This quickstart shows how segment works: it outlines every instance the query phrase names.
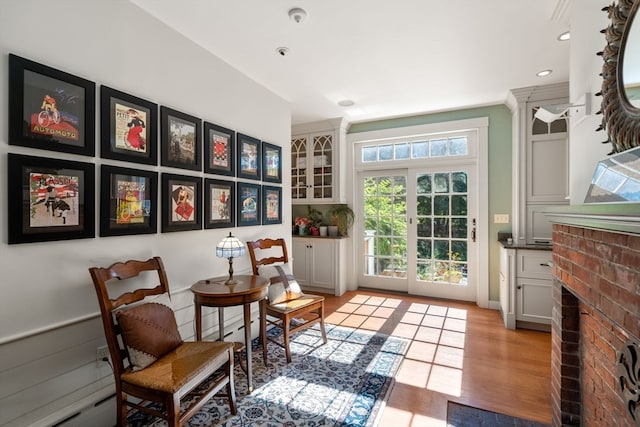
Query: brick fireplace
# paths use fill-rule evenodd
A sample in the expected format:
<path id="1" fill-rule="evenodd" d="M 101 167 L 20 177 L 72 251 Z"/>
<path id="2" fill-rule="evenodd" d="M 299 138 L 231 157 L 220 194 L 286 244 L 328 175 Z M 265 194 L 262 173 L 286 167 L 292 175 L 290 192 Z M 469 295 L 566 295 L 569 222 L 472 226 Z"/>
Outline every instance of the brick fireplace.
<path id="1" fill-rule="evenodd" d="M 553 219 L 554 299 L 552 333 L 552 421 L 554 426 L 568 425 L 597 426 L 638 426 L 629 410 L 629 399 L 625 399 L 620 382 L 619 361 L 626 344 L 640 342 L 640 236 L 633 227 L 615 225 L 618 231 L 598 228 L 589 222 L 561 216 Z M 640 384 L 632 380 L 626 387 L 640 388 Z M 631 223 L 639 221 L 637 214 Z M 635 412 L 640 419 L 640 408 Z"/>

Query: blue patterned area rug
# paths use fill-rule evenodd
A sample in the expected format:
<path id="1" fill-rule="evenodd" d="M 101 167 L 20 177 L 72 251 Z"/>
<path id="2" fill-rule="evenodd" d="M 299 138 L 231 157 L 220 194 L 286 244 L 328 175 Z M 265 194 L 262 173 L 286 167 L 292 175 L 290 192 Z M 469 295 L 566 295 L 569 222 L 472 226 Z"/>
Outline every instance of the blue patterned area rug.
<path id="1" fill-rule="evenodd" d="M 287 364 L 283 349 L 273 344 L 268 345 L 269 366 L 265 367 L 262 360 L 262 350 L 255 339 L 253 343 L 253 372 L 254 392 L 248 395 L 245 374 L 236 363 L 235 380 L 238 408 L 237 416 L 231 415 L 226 399 L 215 397 L 197 414 L 189 422 L 190 426 L 351 426 L 376 426 L 395 375 L 409 344 L 408 340 L 356 329 L 326 324 L 328 343 L 324 346 L 318 326 L 296 334 L 291 342 L 292 362 Z M 152 423 L 147 419 L 134 416 L 129 418 L 129 426 L 166 426 L 162 420 Z"/>
<path id="2" fill-rule="evenodd" d="M 479 427 L 477 426 L 488 427 L 550 427 L 549 425 L 505 415 L 464 405 L 449 401 L 447 411 L 447 427 Z"/>

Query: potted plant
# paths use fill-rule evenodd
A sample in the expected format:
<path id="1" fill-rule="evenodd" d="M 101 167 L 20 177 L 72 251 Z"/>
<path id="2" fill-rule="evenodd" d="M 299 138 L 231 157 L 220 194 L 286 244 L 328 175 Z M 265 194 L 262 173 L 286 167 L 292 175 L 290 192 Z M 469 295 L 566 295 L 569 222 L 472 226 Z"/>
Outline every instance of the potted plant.
<path id="1" fill-rule="evenodd" d="M 294 223 L 298 230 L 298 235 L 303 235 L 307 234 L 307 228 L 310 224 L 310 220 L 308 218 L 304 217 L 296 217 L 294 221 Z"/>
<path id="2" fill-rule="evenodd" d="M 336 205 L 328 210 L 328 214 L 331 219 L 332 225 L 337 226 L 340 235 L 344 236 L 348 236 L 349 229 L 351 228 L 354 222 L 355 218 L 355 214 L 351 208 L 347 205 Z"/>

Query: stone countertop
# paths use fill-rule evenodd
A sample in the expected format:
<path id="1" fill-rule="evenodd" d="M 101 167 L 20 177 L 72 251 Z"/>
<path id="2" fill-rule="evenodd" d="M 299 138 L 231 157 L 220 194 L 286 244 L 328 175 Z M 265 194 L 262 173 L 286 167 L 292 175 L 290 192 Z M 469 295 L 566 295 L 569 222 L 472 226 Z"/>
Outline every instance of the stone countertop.
<path id="1" fill-rule="evenodd" d="M 324 236 L 304 235 L 292 234 L 293 239 L 294 238 L 303 238 L 332 239 L 345 239 L 349 237 L 343 236 Z"/>
<path id="2" fill-rule="evenodd" d="M 517 249 L 536 250 L 551 251 L 552 247 L 551 243 L 528 244 L 526 243 L 516 243 L 508 244 L 507 241 L 499 240 L 499 242 L 504 248 L 509 249 Z"/>

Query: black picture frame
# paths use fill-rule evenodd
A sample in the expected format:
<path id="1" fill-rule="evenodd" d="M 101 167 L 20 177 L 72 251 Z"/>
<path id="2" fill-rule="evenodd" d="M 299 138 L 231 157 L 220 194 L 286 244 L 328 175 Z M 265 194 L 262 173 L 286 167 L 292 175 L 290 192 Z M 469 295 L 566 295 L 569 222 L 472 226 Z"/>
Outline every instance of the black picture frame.
<path id="1" fill-rule="evenodd" d="M 261 186 L 258 184 L 243 182 L 237 182 L 237 226 L 242 226 L 261 225 Z"/>
<path id="2" fill-rule="evenodd" d="M 9 144 L 54 151 L 90 156 L 95 156 L 95 83 L 91 81 L 9 53 Z"/>
<path id="3" fill-rule="evenodd" d="M 282 147 L 263 141 L 262 144 L 262 181 L 276 183 L 282 183 Z"/>
<path id="4" fill-rule="evenodd" d="M 157 135 L 158 105 L 154 103 L 103 85 L 100 89 L 101 127 L 101 149 L 100 156 L 104 158 L 153 165 L 157 165 Z"/>
<path id="5" fill-rule="evenodd" d="M 262 188 L 262 225 L 282 224 L 282 187 L 263 185 Z"/>
<path id="6" fill-rule="evenodd" d="M 10 153 L 7 158 L 8 168 L 8 244 L 15 244 L 88 238 L 95 238 L 95 165 L 90 163 L 30 156 Z"/>
<path id="7" fill-rule="evenodd" d="M 99 233 L 101 237 L 141 234 L 152 234 L 157 233 L 157 186 L 158 176 L 157 172 L 106 165 L 101 165 L 100 229 Z"/>
<path id="8" fill-rule="evenodd" d="M 204 188 L 205 210 L 204 229 L 235 227 L 235 182 L 231 181 L 221 180 L 206 178 Z"/>
<path id="9" fill-rule="evenodd" d="M 166 166 L 197 171 L 202 171 L 202 120 L 198 118 L 164 106 L 160 106 L 161 122 L 161 165 Z"/>
<path id="10" fill-rule="evenodd" d="M 163 233 L 170 232 L 194 230 L 198 230 L 202 229 L 202 178 L 198 177 L 172 174 L 163 173 L 161 178 L 162 180 L 162 223 L 161 230 Z"/>
<path id="11" fill-rule="evenodd" d="M 210 173 L 220 175 L 231 176 L 235 176 L 235 158 L 234 154 L 236 142 L 236 134 L 233 130 L 204 121 L 204 142 L 205 160 L 204 169 L 205 173 Z"/>
<path id="12" fill-rule="evenodd" d="M 261 141 L 258 139 L 241 133 L 237 133 L 237 148 L 236 152 L 237 160 L 237 176 L 241 178 L 253 179 L 259 181 L 261 178 Z"/>

